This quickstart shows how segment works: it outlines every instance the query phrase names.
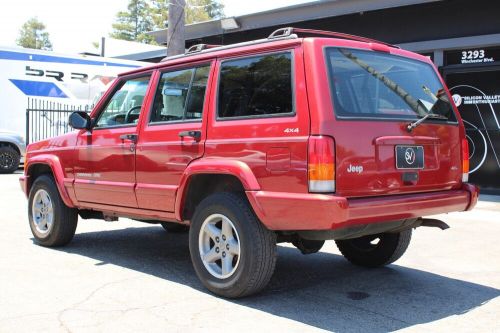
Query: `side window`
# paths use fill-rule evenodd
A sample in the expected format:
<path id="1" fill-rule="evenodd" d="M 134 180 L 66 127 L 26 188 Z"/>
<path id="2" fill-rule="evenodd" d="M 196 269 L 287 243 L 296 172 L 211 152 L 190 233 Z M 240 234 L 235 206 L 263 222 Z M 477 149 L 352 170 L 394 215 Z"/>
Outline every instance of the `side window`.
<path id="1" fill-rule="evenodd" d="M 283 53 L 226 61 L 222 63 L 221 67 L 218 103 L 218 118 L 224 118 L 263 116 L 293 113 L 292 74 L 291 52 Z"/>
<path id="2" fill-rule="evenodd" d="M 107 104 L 103 112 L 100 114 L 95 126 L 97 128 L 120 126 L 129 124 L 133 127 L 137 123 L 150 79 L 150 74 L 149 76 L 131 79 L 123 82 L 115 92 Z"/>
<path id="3" fill-rule="evenodd" d="M 195 73 L 191 87 L 189 96 L 186 107 L 186 119 L 197 119 L 201 118 L 204 103 L 205 93 L 207 83 L 209 74 L 210 67 L 206 66 L 207 67 L 200 67 L 196 69 Z"/>
<path id="4" fill-rule="evenodd" d="M 210 66 L 204 66 L 195 68 L 163 73 L 156 92 L 150 123 L 161 122 L 192 120 L 201 119 L 203 108 L 206 89 Z"/>

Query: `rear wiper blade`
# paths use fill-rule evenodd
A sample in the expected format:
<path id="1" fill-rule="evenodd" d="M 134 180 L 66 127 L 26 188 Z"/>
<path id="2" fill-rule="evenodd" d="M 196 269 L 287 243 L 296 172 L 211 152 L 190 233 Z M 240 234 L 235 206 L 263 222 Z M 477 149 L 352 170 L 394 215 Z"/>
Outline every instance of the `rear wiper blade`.
<path id="1" fill-rule="evenodd" d="M 415 121 L 408 124 L 407 127 L 408 132 L 410 132 L 419 125 L 427 119 L 429 118 L 436 119 L 441 119 L 445 120 L 449 119 L 445 116 L 438 114 L 432 113 L 428 113 L 423 117 Z"/>
<path id="2" fill-rule="evenodd" d="M 413 110 L 419 115 L 423 117 L 427 114 L 428 110 L 414 97 L 394 81 L 377 70 L 361 60 L 352 53 L 347 51 L 346 49 L 338 48 L 339 52 L 345 57 L 353 62 L 366 71 L 371 75 L 381 82 L 387 87 L 401 98 Z"/>

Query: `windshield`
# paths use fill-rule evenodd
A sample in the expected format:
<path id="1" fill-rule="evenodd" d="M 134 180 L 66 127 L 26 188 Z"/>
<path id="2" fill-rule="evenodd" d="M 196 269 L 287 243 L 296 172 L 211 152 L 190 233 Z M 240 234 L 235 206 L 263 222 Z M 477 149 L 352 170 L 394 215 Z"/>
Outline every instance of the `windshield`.
<path id="1" fill-rule="evenodd" d="M 440 81 L 432 66 L 423 62 L 388 54 L 354 49 L 336 48 L 328 48 L 326 54 L 330 78 L 333 89 L 333 98 L 336 115 L 340 117 L 357 118 L 380 118 L 413 119 L 421 118 L 430 113 L 434 116 L 431 118 L 443 121 L 456 121 L 451 104 Z"/>

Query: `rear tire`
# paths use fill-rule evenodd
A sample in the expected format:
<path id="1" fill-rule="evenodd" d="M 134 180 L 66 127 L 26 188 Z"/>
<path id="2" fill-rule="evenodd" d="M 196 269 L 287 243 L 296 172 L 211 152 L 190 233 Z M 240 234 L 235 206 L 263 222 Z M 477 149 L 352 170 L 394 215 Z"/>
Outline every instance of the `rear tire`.
<path id="1" fill-rule="evenodd" d="M 206 288 L 218 295 L 229 298 L 237 298 L 246 296 L 256 293 L 264 288 L 268 283 L 274 271 L 276 259 L 276 234 L 264 227 L 255 215 L 245 197 L 237 194 L 222 192 L 213 194 L 202 201 L 196 209 L 192 221 L 189 237 L 189 243 L 191 258 L 197 275 Z"/>
<path id="2" fill-rule="evenodd" d="M 9 146 L 0 146 L 0 173 L 4 174 L 11 173 L 15 172 L 18 168 L 20 163 L 20 155 L 13 147 Z"/>
<path id="3" fill-rule="evenodd" d="M 399 259 L 407 249 L 411 239 L 412 229 L 408 229 L 397 233 L 386 233 L 366 236 L 354 239 L 342 240 L 337 240 L 336 243 L 338 248 L 342 254 L 347 260 L 356 265 L 373 268 L 390 264 Z"/>
<path id="4" fill-rule="evenodd" d="M 36 243 L 48 247 L 55 247 L 65 245 L 71 241 L 76 231 L 78 216 L 77 210 L 67 207 L 62 200 L 59 193 L 53 178 L 48 175 L 42 175 L 36 179 L 31 188 L 29 196 L 28 209 L 29 224 Z"/>
<path id="5" fill-rule="evenodd" d="M 161 225 L 164 229 L 166 231 L 170 233 L 181 233 L 189 231 L 189 227 L 185 225 L 177 223 L 169 222 L 162 222 Z"/>

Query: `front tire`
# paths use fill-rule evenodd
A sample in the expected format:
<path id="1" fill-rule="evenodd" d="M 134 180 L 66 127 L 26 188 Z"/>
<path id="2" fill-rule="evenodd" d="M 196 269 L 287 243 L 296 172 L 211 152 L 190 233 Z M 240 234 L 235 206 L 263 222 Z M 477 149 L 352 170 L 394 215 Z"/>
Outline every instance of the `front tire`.
<path id="1" fill-rule="evenodd" d="M 18 169 L 20 162 L 20 155 L 15 149 L 10 146 L 0 146 L 0 173 L 6 174 L 7 173 L 12 173 Z"/>
<path id="2" fill-rule="evenodd" d="M 274 271 L 276 259 L 276 237 L 275 233 L 266 229 L 256 217 L 244 196 L 231 193 L 221 192 L 212 195 L 203 200 L 196 209 L 192 221 L 189 236 L 189 245 L 192 262 L 197 275 L 206 288 L 218 295 L 230 298 L 237 298 L 246 296 L 256 293 L 264 288 L 269 281 Z"/>
<path id="3" fill-rule="evenodd" d="M 354 239 L 338 240 L 336 242 L 338 248 L 342 254 L 347 260 L 356 265 L 370 268 L 388 265 L 399 259 L 407 249 L 411 239 L 412 229 L 408 229 L 397 233 L 386 233 L 375 235 L 370 235 Z"/>
<path id="4" fill-rule="evenodd" d="M 28 208 L 29 224 L 36 243 L 48 247 L 64 246 L 71 241 L 76 231 L 78 216 L 77 210 L 67 207 L 62 200 L 59 193 L 53 178 L 48 175 L 42 175 L 36 179 L 31 188 L 29 196 Z"/>

